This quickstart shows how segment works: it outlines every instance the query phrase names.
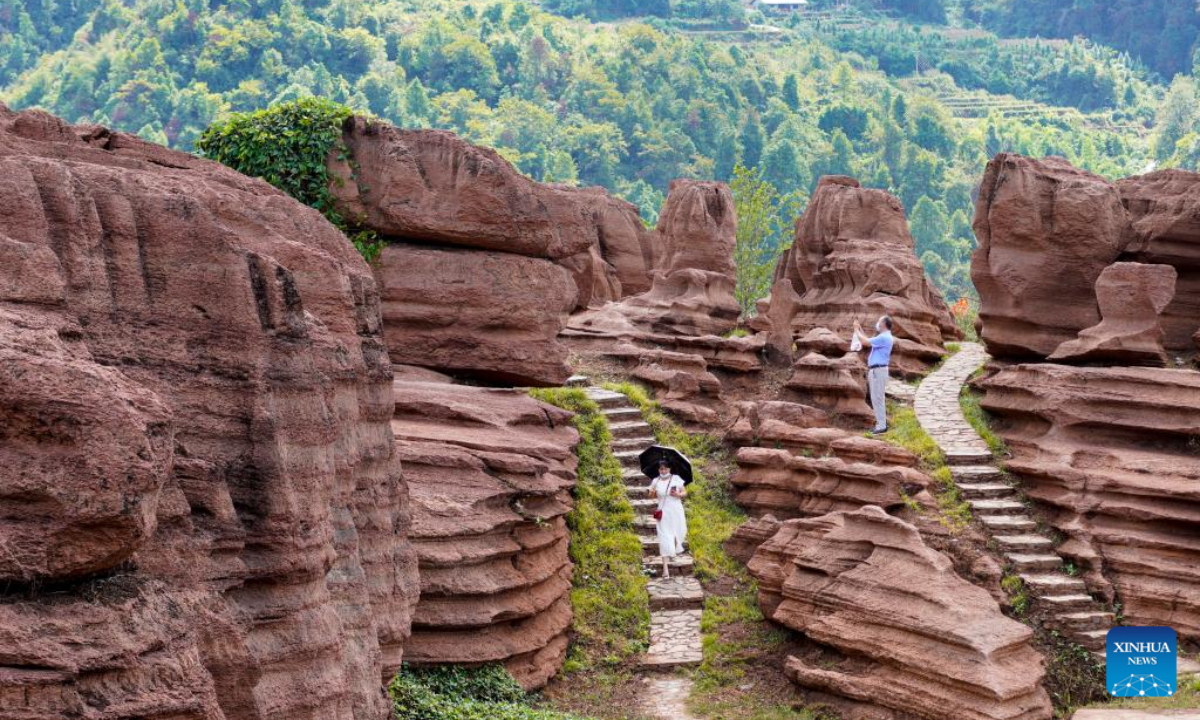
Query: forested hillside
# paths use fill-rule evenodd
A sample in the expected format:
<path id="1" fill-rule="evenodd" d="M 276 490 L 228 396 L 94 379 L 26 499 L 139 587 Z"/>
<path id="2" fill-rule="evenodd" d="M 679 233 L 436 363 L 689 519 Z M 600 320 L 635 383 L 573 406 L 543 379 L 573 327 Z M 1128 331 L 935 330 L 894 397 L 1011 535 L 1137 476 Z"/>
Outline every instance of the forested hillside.
<path id="1" fill-rule="evenodd" d="M 967 41 L 914 31 L 901 23 L 834 32 L 800 20 L 749 14 L 747 22 L 777 24 L 766 40 L 757 31 L 718 40 L 676 29 L 665 18 L 598 23 L 564 17 L 518 1 L 453 2 L 449 0 L 40 0 L 0 0 L 0 99 L 16 107 L 41 106 L 67 118 L 100 122 L 188 150 L 205 127 L 222 116 L 308 95 L 325 97 L 405 126 L 448 128 L 498 150 L 526 173 L 540 180 L 601 184 L 636 203 L 651 222 L 670 180 L 677 177 L 731 179 L 738 164 L 757 170 L 793 206 L 803 200 L 822 174 L 849 174 L 898 194 L 907 206 L 923 260 L 950 298 L 971 293 L 966 267 L 971 247 L 972 193 L 987 159 L 998 151 L 1064 155 L 1076 164 L 1113 177 L 1143 170 L 1148 160 L 1145 125 L 1153 121 L 1161 91 L 1114 53 L 1088 46 L 1013 48 L 989 36 Z M 962 94 L 971 89 L 1073 105 L 1092 114 L 1038 107 L 1015 114 Z M 591 15 L 619 14 L 619 3 L 549 0 L 546 5 Z M 729 2 L 671 2 L 667 12 L 702 17 Z M 1193 128 L 1186 117 L 1178 121 L 1167 158 Z M 882 4 L 901 14 L 915 10 L 897 1 Z M 913 53 L 920 53 L 929 67 L 907 66 Z M 961 42 L 982 42 L 982 57 Z"/>
<path id="2" fill-rule="evenodd" d="M 1168 79 L 1179 73 L 1191 73 L 1195 64 L 1197 44 L 1200 39 L 1200 11 L 1195 0 L 1064 0 L 1052 2 L 1045 0 L 959 0 L 967 18 L 1007 36 L 1034 36 L 1067 38 L 1080 35 L 1132 54 Z"/>

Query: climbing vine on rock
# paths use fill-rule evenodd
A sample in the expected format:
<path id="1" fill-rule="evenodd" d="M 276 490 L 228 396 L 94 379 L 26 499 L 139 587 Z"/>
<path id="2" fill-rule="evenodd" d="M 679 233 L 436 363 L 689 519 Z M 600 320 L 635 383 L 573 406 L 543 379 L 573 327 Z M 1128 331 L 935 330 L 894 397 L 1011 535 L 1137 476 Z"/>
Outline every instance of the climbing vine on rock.
<path id="1" fill-rule="evenodd" d="M 368 262 L 374 262 L 382 248 L 382 243 L 373 231 L 359 227 L 336 212 L 326 163 L 330 151 L 336 151 L 342 157 L 347 151 L 341 140 L 343 123 L 354 113 L 347 107 L 322 98 L 308 97 L 272 106 L 265 110 L 234 114 L 209 126 L 196 142 L 197 149 L 205 156 L 250 176 L 259 177 L 300 201 L 318 210 L 347 236 Z"/>

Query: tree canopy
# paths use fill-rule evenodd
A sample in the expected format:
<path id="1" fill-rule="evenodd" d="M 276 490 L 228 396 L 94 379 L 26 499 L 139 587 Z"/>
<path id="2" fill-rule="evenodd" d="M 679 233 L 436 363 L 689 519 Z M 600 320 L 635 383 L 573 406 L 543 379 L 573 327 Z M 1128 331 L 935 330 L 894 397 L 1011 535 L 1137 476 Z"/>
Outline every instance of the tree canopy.
<path id="1" fill-rule="evenodd" d="M 955 40 L 896 21 L 835 30 L 815 29 L 798 17 L 746 17 L 746 21 L 778 23 L 769 40 L 755 41 L 757 30 L 732 31 L 733 37 L 671 25 L 677 21 L 724 22 L 728 8 L 721 1 L 689 0 L 665 4 L 547 0 L 543 7 L 511 0 L 465 4 L 443 0 L 87 0 L 0 0 L 0 97 L 14 107 L 41 106 L 70 120 L 107 124 L 171 146 L 220 154 L 213 140 L 237 128 L 247 113 L 315 96 L 402 126 L 447 128 L 501 153 L 521 171 L 538 180 L 601 185 L 639 205 L 647 222 L 653 222 L 672 178 L 734 180 L 739 164 L 780 198 L 807 197 L 822 174 L 848 174 L 898 195 L 911 213 L 924 202 L 949 218 L 972 215 L 972 191 L 989 156 L 1000 151 L 1059 155 L 1100 174 L 1122 176 L 1145 168 L 1150 142 L 1120 125 L 1155 121 L 1157 87 L 1124 57 L 1088 46 L 1045 46 L 1033 53 L 984 37 L 984 60 L 972 61 Z M 1013 66 L 1009 91 L 1029 97 L 1105 107 L 1127 117 L 1104 124 L 1084 115 L 1037 109 L 1017 116 L 988 111 L 966 118 L 952 100 L 968 90 L 985 93 Z M 972 292 L 965 271 L 972 238 L 921 230 L 917 248 L 948 267 L 933 278 L 951 298 Z M 1185 165 L 1199 154 L 1196 128 L 1171 107 L 1186 107 L 1186 93 L 1174 91 L 1156 147 L 1161 160 Z M 945 69 L 913 74 L 904 58 L 917 52 Z M 926 3 L 891 2 L 883 4 L 903 18 Z M 612 23 L 587 18 L 631 13 L 644 17 Z M 1082 66 L 1080 79 L 1062 78 L 1062 66 Z"/>

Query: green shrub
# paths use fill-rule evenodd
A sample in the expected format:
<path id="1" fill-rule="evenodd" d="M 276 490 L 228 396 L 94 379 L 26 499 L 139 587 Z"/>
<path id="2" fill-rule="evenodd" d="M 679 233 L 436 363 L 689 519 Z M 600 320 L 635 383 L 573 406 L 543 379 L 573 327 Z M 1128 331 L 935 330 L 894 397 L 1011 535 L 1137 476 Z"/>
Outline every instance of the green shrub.
<path id="1" fill-rule="evenodd" d="M 574 640 L 566 669 L 572 672 L 592 669 L 598 665 L 615 665 L 646 648 L 649 640 L 649 611 L 645 576 L 642 571 L 643 549 L 633 525 L 634 513 L 627 497 L 620 463 L 612 454 L 610 446 L 611 435 L 604 415 L 583 390 L 573 388 L 531 389 L 530 396 L 576 413 L 573 422 L 581 436 L 576 452 L 579 459 L 574 508 L 567 518 L 570 534 L 570 552 L 574 570 L 571 598 L 574 614 Z"/>
<path id="2" fill-rule="evenodd" d="M 397 720 L 584 720 L 572 715 L 536 709 L 530 706 L 526 694 L 501 665 L 489 665 L 473 668 L 450 666 L 427 668 L 403 667 L 388 686 Z"/>
<path id="3" fill-rule="evenodd" d="M 341 139 L 343 124 L 354 113 L 347 107 L 323 98 L 306 97 L 253 112 L 236 113 L 209 126 L 196 141 L 196 149 L 205 156 L 252 177 L 259 177 L 300 201 L 318 210 L 333 224 L 341 229 L 370 263 L 377 258 L 382 246 L 374 232 L 358 227 L 335 211 L 326 162 L 331 151 L 338 151 L 340 159 L 345 159 L 347 151 Z"/>
<path id="4" fill-rule="evenodd" d="M 1024 616 L 1029 609 L 1030 599 L 1027 589 L 1024 582 L 1018 575 L 1010 574 L 1005 574 L 1001 581 L 1001 588 L 1005 591 L 1009 598 L 1009 602 L 1015 615 L 1019 617 Z"/>

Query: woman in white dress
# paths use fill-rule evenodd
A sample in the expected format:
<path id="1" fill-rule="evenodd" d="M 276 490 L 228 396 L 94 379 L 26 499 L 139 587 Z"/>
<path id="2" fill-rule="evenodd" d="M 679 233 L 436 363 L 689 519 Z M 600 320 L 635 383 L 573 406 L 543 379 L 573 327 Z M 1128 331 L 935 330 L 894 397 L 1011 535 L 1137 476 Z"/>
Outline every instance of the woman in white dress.
<path id="1" fill-rule="evenodd" d="M 668 464 L 664 462 L 659 464 L 659 476 L 654 479 L 649 488 L 649 494 L 658 500 L 657 508 L 662 514 L 657 523 L 657 533 L 660 554 L 663 564 L 662 577 L 669 578 L 669 558 L 683 553 L 687 534 L 687 523 L 682 499 L 686 494 L 685 485 L 682 478 L 672 473 Z"/>

